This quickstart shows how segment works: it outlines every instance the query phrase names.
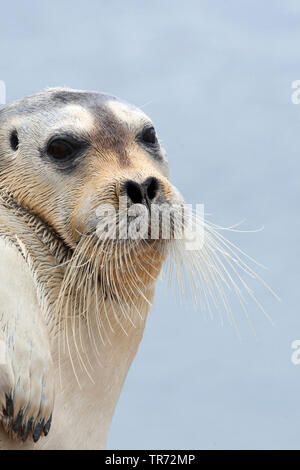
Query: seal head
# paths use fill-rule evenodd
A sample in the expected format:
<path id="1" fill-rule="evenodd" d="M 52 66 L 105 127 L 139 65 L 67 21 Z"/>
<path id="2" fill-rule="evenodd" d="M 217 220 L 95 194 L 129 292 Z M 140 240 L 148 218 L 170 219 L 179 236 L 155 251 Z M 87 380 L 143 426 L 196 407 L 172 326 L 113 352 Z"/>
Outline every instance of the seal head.
<path id="1" fill-rule="evenodd" d="M 100 204 L 109 203 L 118 208 L 120 195 L 126 195 L 132 203 L 175 203 L 179 197 L 169 180 L 169 172 L 166 154 L 151 121 L 142 111 L 131 105 L 112 96 L 95 92 L 77 91 L 69 89 L 50 89 L 43 92 L 16 102 L 3 109 L 0 114 L 0 184 L 9 190 L 18 204 L 38 216 L 54 229 L 68 247 L 74 249 L 82 234 L 96 229 L 97 221 L 96 211 Z"/>

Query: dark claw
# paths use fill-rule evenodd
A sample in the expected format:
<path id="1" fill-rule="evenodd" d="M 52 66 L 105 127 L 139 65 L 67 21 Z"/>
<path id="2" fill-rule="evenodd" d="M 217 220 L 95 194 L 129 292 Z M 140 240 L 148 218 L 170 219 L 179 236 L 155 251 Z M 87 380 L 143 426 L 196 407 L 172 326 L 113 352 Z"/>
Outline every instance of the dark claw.
<path id="1" fill-rule="evenodd" d="M 39 439 L 42 433 L 44 426 L 44 419 L 38 423 L 35 428 L 33 434 L 33 438 L 34 442 L 37 442 Z"/>
<path id="2" fill-rule="evenodd" d="M 21 436 L 23 442 L 25 442 L 28 437 L 29 434 L 32 429 L 33 419 L 34 418 L 30 418 L 30 419 L 26 425 L 22 427 Z"/>
<path id="3" fill-rule="evenodd" d="M 45 425 L 43 431 L 45 436 L 47 436 L 50 430 L 52 419 L 52 413 L 49 419 Z"/>
<path id="4" fill-rule="evenodd" d="M 23 415 L 23 411 L 21 410 L 20 410 L 16 419 L 13 425 L 13 430 L 15 433 L 19 433 L 18 432 L 21 426 L 22 422 Z"/>
<path id="5" fill-rule="evenodd" d="M 6 395 L 6 410 L 7 416 L 13 417 L 14 413 L 14 406 L 13 401 L 10 395 Z"/>

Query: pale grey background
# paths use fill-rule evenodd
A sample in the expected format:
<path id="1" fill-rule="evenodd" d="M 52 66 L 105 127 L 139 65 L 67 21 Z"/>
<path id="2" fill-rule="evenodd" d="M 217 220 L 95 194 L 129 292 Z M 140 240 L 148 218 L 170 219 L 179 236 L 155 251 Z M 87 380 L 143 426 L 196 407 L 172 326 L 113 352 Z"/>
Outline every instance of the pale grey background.
<path id="1" fill-rule="evenodd" d="M 128 378 L 116 412 L 109 440 L 109 448 L 226 448 L 299 448 L 300 367 L 291 363 L 291 341 L 300 338 L 299 302 L 299 234 L 300 106 L 291 104 L 291 82 L 300 78 L 300 5 L 298 1 L 187 0 L 113 1 L 16 0 L 12 2 L 0 1 L 0 78 L 7 83 L 8 102 L 49 86 L 61 85 L 110 92 L 138 105 L 146 105 L 144 109 L 153 119 L 168 151 L 173 179 L 190 203 L 203 202 L 215 223 L 231 225 L 246 217 L 246 228 L 266 227 L 261 233 L 235 235 L 232 239 L 269 268 L 267 272 L 259 271 L 282 297 L 282 303 L 275 301 L 262 286 L 255 285 L 258 297 L 274 319 L 275 327 L 271 326 L 253 304 L 248 305 L 260 338 L 256 341 L 240 311 L 236 312 L 242 337 L 240 342 L 233 329 L 226 324 L 222 329 L 217 319 L 208 321 L 188 303 L 181 307 L 167 294 L 163 282 L 158 288 L 156 305 L 148 322 L 144 340 Z"/>

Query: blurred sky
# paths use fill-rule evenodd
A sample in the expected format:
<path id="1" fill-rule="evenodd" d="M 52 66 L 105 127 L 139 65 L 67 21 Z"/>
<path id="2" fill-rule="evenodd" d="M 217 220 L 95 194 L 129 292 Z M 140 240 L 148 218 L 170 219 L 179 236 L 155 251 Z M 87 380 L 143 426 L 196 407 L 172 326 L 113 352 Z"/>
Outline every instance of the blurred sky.
<path id="1" fill-rule="evenodd" d="M 253 302 L 248 308 L 257 332 L 257 341 L 233 297 L 229 292 L 242 340 L 227 322 L 221 328 L 218 316 L 210 320 L 189 302 L 179 306 L 161 281 L 140 350 L 128 376 L 114 419 L 109 440 L 109 448 L 130 449 L 299 448 L 300 396 L 300 367 L 291 363 L 291 342 L 300 338 L 299 236 L 300 106 L 291 103 L 291 83 L 300 78 L 299 54 L 300 34 L 300 5 L 298 1 L 192 0 L 110 1 L 98 0 L 4 1 L 0 0 L 0 79 L 6 81 L 8 102 L 50 86 L 65 86 L 109 92 L 140 106 L 151 116 L 168 152 L 173 180 L 190 203 L 203 203 L 213 222 L 229 226 L 246 218 L 244 229 L 255 229 L 264 225 L 264 231 L 227 235 L 242 248 L 269 268 L 257 270 L 283 299 L 278 303 L 261 284 L 253 284 L 257 296 L 273 319 L 273 327 Z"/>

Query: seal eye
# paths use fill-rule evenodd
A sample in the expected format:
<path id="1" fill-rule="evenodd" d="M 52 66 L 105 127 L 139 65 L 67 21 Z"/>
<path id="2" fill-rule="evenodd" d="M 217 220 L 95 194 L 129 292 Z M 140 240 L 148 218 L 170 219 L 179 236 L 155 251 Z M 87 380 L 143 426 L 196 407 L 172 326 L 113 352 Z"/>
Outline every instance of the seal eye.
<path id="1" fill-rule="evenodd" d="M 152 127 L 150 127 L 143 130 L 142 137 L 143 142 L 147 143 L 148 144 L 155 144 L 157 143 L 157 139 L 155 129 Z"/>
<path id="2" fill-rule="evenodd" d="M 16 130 L 14 130 L 11 134 L 10 139 L 10 143 L 12 150 L 17 151 L 19 146 L 19 140 L 18 135 Z"/>
<path id="3" fill-rule="evenodd" d="M 56 139 L 49 144 L 47 151 L 50 156 L 56 160 L 64 160 L 69 159 L 72 155 L 75 149 L 74 149 L 73 145 L 66 141 L 61 139 Z"/>

